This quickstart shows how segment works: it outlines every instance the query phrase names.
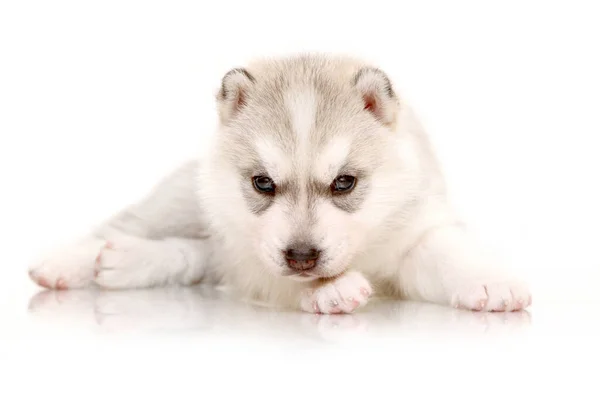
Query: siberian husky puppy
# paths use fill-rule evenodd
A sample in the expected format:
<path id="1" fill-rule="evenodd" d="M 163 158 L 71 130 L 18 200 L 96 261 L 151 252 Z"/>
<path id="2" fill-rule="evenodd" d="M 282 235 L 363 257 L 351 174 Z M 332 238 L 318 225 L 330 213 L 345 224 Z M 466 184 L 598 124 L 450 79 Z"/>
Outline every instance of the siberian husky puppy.
<path id="1" fill-rule="evenodd" d="M 131 205 L 67 247 L 45 256 L 30 268 L 30 277 L 41 286 L 52 289 L 84 288 L 93 285 L 111 289 L 140 288 L 164 285 L 191 285 L 202 282 L 226 286 L 240 298 L 317 313 L 351 313 L 375 295 L 417 300 L 482 311 L 511 311 L 524 309 L 532 303 L 528 287 L 511 276 L 475 242 L 447 200 L 444 179 L 425 132 L 386 74 L 378 68 L 355 58 L 313 54 L 254 61 L 244 68 L 236 68 L 224 75 L 217 96 L 219 126 L 197 160 L 189 161 L 165 178 L 141 202 Z"/>

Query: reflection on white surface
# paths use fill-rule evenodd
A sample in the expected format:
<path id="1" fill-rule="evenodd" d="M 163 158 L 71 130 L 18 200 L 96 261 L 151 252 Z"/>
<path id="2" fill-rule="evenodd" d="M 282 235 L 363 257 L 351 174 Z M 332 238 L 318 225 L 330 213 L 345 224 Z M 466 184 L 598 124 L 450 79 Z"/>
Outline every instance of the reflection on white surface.
<path id="1" fill-rule="evenodd" d="M 14 339 L 1 359 L 19 379 L 7 382 L 27 398 L 40 398 L 68 376 L 73 399 L 92 388 L 96 398 L 110 398 L 120 386 L 130 388 L 116 398 L 188 398 L 226 398 L 225 391 L 236 398 L 244 398 L 260 389 L 261 398 L 337 398 L 341 399 L 399 397 L 405 392 L 419 393 L 413 398 L 439 398 L 451 392 L 461 393 L 461 398 L 479 398 L 483 392 L 486 398 L 512 399 L 545 397 L 559 393 L 569 398 L 592 398 L 594 369 L 582 367 L 581 358 L 596 360 L 598 355 L 595 303 L 562 309 L 558 303 L 539 302 L 534 311 L 513 313 L 487 313 L 463 311 L 431 304 L 395 301 L 374 301 L 353 315 L 313 315 L 300 312 L 280 311 L 232 300 L 225 293 L 206 287 L 120 291 L 42 291 L 32 296 L 21 308 L 26 317 L 17 315 Z M 35 385 L 31 384 L 30 376 L 36 376 Z"/>
<path id="2" fill-rule="evenodd" d="M 260 335 L 264 337 L 293 338 L 334 340 L 345 335 L 411 335 L 428 336 L 443 335 L 520 332 L 530 327 L 531 317 L 528 312 L 496 313 L 473 312 L 424 303 L 381 300 L 374 299 L 369 305 L 352 315 L 317 315 L 291 311 L 283 311 L 237 301 L 230 298 L 223 292 L 207 287 L 169 288 L 122 291 L 42 291 L 33 296 L 29 304 L 29 313 L 35 322 L 49 326 L 63 324 L 70 327 L 80 325 L 104 332 L 194 332 L 207 334 Z"/>

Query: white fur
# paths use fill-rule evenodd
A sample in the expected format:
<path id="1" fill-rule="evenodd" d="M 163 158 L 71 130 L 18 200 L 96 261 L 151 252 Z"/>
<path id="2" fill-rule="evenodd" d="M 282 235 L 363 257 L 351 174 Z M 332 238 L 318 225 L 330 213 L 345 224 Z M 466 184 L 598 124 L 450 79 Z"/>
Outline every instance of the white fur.
<path id="1" fill-rule="evenodd" d="M 208 252 L 205 241 L 179 238 L 169 238 L 162 240 L 151 240 L 130 236 L 123 235 L 113 238 L 100 252 L 95 269 L 95 282 L 103 287 L 116 288 L 147 287 L 177 283 L 184 284 L 199 282 L 203 275 L 203 269 L 190 267 L 205 264 L 204 258 Z"/>
<path id="2" fill-rule="evenodd" d="M 367 302 L 372 294 L 425 301 L 476 310 L 512 311 L 528 307 L 532 298 L 525 284 L 506 275 L 505 271 L 475 243 L 445 197 L 445 184 L 427 136 L 407 104 L 400 99 L 389 97 L 381 73 L 364 73 L 353 88 L 351 75 L 366 64 L 346 58 L 308 57 L 254 63 L 250 69 L 253 80 L 238 72 L 223 87 L 249 103 L 247 107 L 224 97 L 220 101 L 221 125 L 198 161 L 185 164 L 157 186 L 147 198 L 108 220 L 89 236 L 31 266 L 30 277 L 43 286 L 60 289 L 83 287 L 94 284 L 110 288 L 132 288 L 176 284 L 189 285 L 201 280 L 227 285 L 242 298 L 262 301 L 272 305 L 323 313 L 351 312 Z M 275 196 L 271 204 L 259 213 L 251 212 L 247 202 L 260 202 L 260 195 L 252 191 L 250 176 L 239 176 L 258 158 L 276 183 L 296 178 L 295 202 Z M 355 190 L 357 196 L 363 196 L 349 212 L 325 196 L 310 195 L 311 184 L 329 184 L 350 159 L 349 165 L 366 174 Z M 300 235 L 326 253 L 313 277 L 286 277 L 287 266 L 282 252 Z M 286 78 L 286 91 L 260 83 Z M 364 95 L 376 99 L 374 110 L 361 110 Z M 260 103 L 281 98 L 284 103 Z M 250 153 L 248 141 L 254 146 L 255 156 Z M 361 138 L 353 148 L 351 139 Z"/>
<path id="3" fill-rule="evenodd" d="M 263 160 L 265 168 L 271 177 L 276 180 L 281 180 L 288 176 L 292 173 L 294 167 L 291 162 L 290 158 L 278 147 L 268 140 L 258 140 L 256 143 L 256 147 L 261 159 Z"/>
<path id="4" fill-rule="evenodd" d="M 336 172 L 343 163 L 350 150 L 350 146 L 346 137 L 336 137 L 325 145 L 321 153 L 316 158 L 314 162 L 313 171 L 313 175 L 324 181 L 332 181 L 336 176 Z"/>
<path id="5" fill-rule="evenodd" d="M 292 122 L 293 130 L 301 144 L 299 147 L 299 151 L 301 152 L 306 150 L 309 139 L 310 132 L 313 127 L 316 113 L 316 97 L 311 87 L 297 91 L 295 90 L 286 92 L 285 103 L 292 118 Z"/>
<path id="6" fill-rule="evenodd" d="M 297 141 L 297 154 L 295 167 L 301 170 L 306 170 L 309 166 L 308 160 L 303 155 L 308 153 L 310 148 L 310 136 L 314 123 L 316 111 L 316 102 L 315 95 L 312 88 L 305 88 L 298 91 L 295 90 L 286 92 L 285 103 L 288 109 L 288 112 L 291 118 L 292 130 Z"/>

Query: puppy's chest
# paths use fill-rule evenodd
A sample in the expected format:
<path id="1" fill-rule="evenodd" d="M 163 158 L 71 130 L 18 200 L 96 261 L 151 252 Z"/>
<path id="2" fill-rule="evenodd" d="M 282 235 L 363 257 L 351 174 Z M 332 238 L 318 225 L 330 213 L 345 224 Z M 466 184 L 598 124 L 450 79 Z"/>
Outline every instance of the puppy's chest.
<path id="1" fill-rule="evenodd" d="M 369 276 L 385 276 L 393 274 L 400 267 L 401 259 L 401 251 L 400 246 L 392 246 L 390 242 L 369 247 L 367 251 L 357 256 L 351 265 L 352 269 L 359 271 Z"/>

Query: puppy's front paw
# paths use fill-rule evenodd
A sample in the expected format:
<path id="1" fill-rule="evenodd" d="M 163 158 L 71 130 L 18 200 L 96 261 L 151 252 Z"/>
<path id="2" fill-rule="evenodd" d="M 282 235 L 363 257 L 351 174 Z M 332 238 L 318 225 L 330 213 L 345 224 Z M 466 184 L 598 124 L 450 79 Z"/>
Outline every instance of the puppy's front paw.
<path id="1" fill-rule="evenodd" d="M 519 311 L 524 309 L 531 305 L 532 301 L 532 297 L 530 292 L 526 285 L 517 281 L 502 281 L 495 279 L 482 279 L 469 282 L 465 282 L 458 285 L 454 290 L 451 297 L 451 304 L 456 308 L 461 308 L 479 311 Z"/>
<path id="2" fill-rule="evenodd" d="M 48 255 L 32 265 L 30 267 L 28 272 L 31 279 L 39 285 L 45 288 L 63 290 L 81 288 L 88 286 L 91 282 L 93 278 L 93 273 L 94 261 L 102 248 L 104 241 L 96 239 L 88 239 L 64 248 L 60 249 L 53 254 Z"/>
<path id="3" fill-rule="evenodd" d="M 367 303 L 373 291 L 369 282 L 359 272 L 347 272 L 334 280 L 314 289 L 310 289 L 303 294 L 300 303 L 301 309 L 306 312 L 327 314 L 350 313 Z"/>

